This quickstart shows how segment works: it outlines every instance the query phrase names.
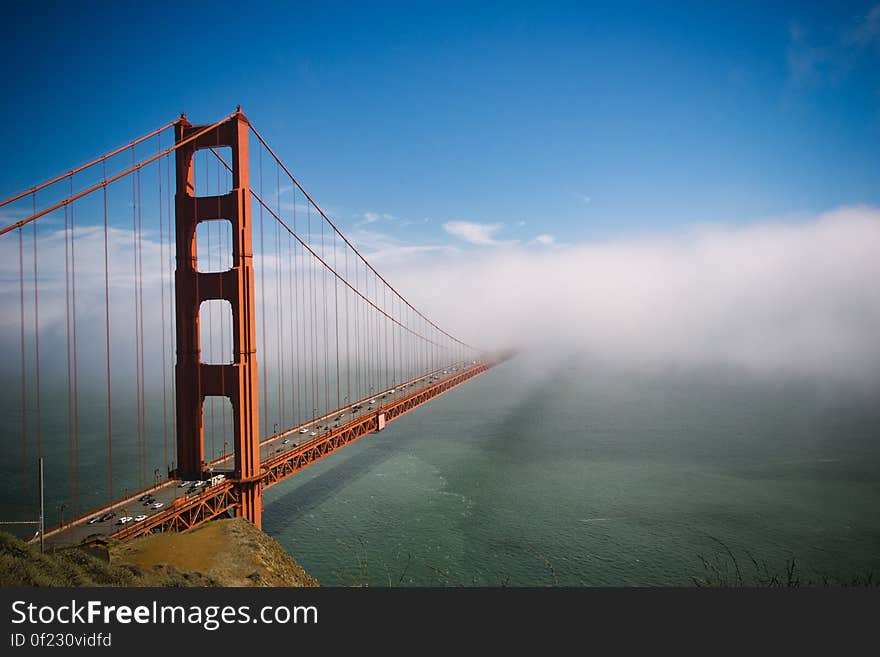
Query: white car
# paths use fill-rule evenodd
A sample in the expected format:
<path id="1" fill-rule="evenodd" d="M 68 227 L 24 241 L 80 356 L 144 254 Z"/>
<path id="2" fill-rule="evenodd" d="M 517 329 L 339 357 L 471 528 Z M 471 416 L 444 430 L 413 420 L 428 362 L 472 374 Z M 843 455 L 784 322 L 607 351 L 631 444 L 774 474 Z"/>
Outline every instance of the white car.
<path id="1" fill-rule="evenodd" d="M 302 428 L 299 432 L 300 434 L 304 434 L 308 433 L 309 429 L 306 427 L 307 428 Z"/>
<path id="2" fill-rule="evenodd" d="M 156 502 L 152 504 L 150 508 L 155 509 L 159 509 L 163 507 L 164 505 L 164 503 L 160 502 Z"/>
<path id="3" fill-rule="evenodd" d="M 284 439 L 282 442 L 282 444 L 288 444 L 290 441 L 290 439 Z"/>
<path id="4" fill-rule="evenodd" d="M 377 400 L 375 399 L 371 399 L 369 403 L 370 405 L 374 405 L 375 404 Z"/>
<path id="5" fill-rule="evenodd" d="M 148 516 L 142 514 L 135 517 L 134 517 L 133 521 L 136 522 L 140 522 L 146 519 L 147 517 Z"/>
<path id="6" fill-rule="evenodd" d="M 313 432 L 310 433 L 310 436 L 313 437 L 317 435 L 317 433 L 313 431 Z"/>
<path id="7" fill-rule="evenodd" d="M 130 517 L 124 516 L 126 517 L 120 517 L 117 522 L 116 524 L 119 525 L 123 525 L 131 521 L 132 521 L 132 517 Z"/>
<path id="8" fill-rule="evenodd" d="M 178 484 L 178 488 L 183 488 L 188 486 L 192 483 L 187 481 L 182 481 Z"/>

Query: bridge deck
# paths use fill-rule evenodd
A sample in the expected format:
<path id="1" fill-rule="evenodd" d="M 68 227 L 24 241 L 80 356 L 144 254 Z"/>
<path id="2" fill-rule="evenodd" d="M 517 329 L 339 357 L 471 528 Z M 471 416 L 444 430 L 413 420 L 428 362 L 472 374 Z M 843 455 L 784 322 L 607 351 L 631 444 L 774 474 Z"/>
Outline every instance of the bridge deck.
<path id="1" fill-rule="evenodd" d="M 266 489 L 361 437 L 379 429 L 380 415 L 388 423 L 445 392 L 485 372 L 494 363 L 476 362 L 467 367 L 436 371 L 331 412 L 306 424 L 289 428 L 260 442 L 262 485 Z M 189 486 L 177 479 L 171 479 L 100 508 L 46 532 L 45 541 L 50 544 L 71 545 L 96 536 L 111 536 L 122 541 L 154 532 L 185 530 L 234 510 L 238 503 L 237 491 L 232 480 L 226 479 L 214 485 L 205 485 L 190 493 Z M 212 461 L 209 465 L 216 474 L 232 472 L 234 456 L 230 455 Z M 149 491 L 162 506 L 159 510 L 144 505 L 137 499 Z M 117 516 L 104 522 L 89 522 L 111 510 Z M 134 517 L 145 515 L 143 520 L 117 524 L 120 517 Z M 363 406 L 357 412 L 352 409 L 357 405 Z"/>

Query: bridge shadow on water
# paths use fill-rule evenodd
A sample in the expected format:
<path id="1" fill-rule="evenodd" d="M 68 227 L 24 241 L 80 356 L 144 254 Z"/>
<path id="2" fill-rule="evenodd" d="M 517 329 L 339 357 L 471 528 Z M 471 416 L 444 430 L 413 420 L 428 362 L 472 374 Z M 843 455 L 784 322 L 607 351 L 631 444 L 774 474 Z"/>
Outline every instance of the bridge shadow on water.
<path id="1" fill-rule="evenodd" d="M 485 429 L 483 444 L 484 448 L 513 462 L 534 462 L 538 460 L 558 458 L 558 455 L 547 449 L 549 443 L 559 443 L 558 439 L 555 435 L 555 423 L 552 416 L 559 411 L 559 404 L 554 400 L 558 395 L 558 386 L 555 384 L 563 378 L 561 371 L 550 371 L 539 379 L 524 381 L 507 393 L 507 398 L 514 401 L 496 409 L 501 412 L 490 420 L 491 424 Z"/>
<path id="2" fill-rule="evenodd" d="M 381 436 L 369 435 L 358 441 L 361 450 L 351 446 L 327 458 L 338 461 L 304 483 L 296 483 L 296 476 L 275 486 L 267 495 L 273 500 L 264 507 L 263 527 L 270 532 L 282 529 L 288 522 L 301 518 L 326 500 L 332 497 L 358 477 L 365 475 L 390 459 L 403 453 L 413 441 L 422 440 L 428 425 L 414 423 L 402 426 L 390 425 Z M 483 446 L 512 460 L 553 458 L 541 441 L 521 438 L 533 431 L 523 431 L 524 426 L 538 433 L 545 419 L 539 409 L 547 407 L 555 393 L 548 384 L 530 387 L 518 402 L 502 411 L 503 415 L 489 419 L 491 427 L 483 436 Z M 553 372 L 546 376 L 551 381 L 559 378 L 559 373 Z"/>
<path id="3" fill-rule="evenodd" d="M 359 477 L 364 475 L 401 452 L 401 448 L 418 438 L 417 432 L 399 427 L 388 427 L 382 436 L 369 435 L 359 440 L 361 450 L 351 455 L 349 451 L 354 445 L 326 458 L 341 461 L 303 483 L 296 484 L 296 476 L 275 486 L 273 491 L 266 494 L 273 497 L 272 501 L 264 507 L 263 528 L 270 533 L 276 529 L 281 529 L 290 521 L 300 518 Z"/>

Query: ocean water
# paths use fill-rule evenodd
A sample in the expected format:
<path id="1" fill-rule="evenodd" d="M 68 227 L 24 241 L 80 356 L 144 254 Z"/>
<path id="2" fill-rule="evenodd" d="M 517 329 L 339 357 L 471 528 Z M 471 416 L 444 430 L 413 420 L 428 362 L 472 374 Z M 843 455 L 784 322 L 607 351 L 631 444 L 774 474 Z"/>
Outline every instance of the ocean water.
<path id="1" fill-rule="evenodd" d="M 524 354 L 440 398 L 265 492 L 263 527 L 324 585 L 541 585 L 630 586 L 687 585 L 705 573 L 700 557 L 729 566 L 728 549 L 747 577 L 755 570 L 751 559 L 780 575 L 792 556 L 803 579 L 840 579 L 880 572 L 880 409 L 878 391 L 855 386 L 722 372 L 645 371 L 612 369 L 573 358 L 548 366 L 541 359 Z"/>
<path id="2" fill-rule="evenodd" d="M 858 385 L 750 375 L 718 370 L 689 371 L 610 368 L 579 358 L 549 359 L 528 352 L 451 391 L 265 492 L 263 527 L 324 585 L 612 585 L 616 586 L 687 585 L 705 573 L 700 557 L 729 565 L 728 548 L 747 576 L 754 571 L 751 558 L 778 574 L 793 556 L 803 579 L 846 579 L 880 569 L 880 390 Z M 0 461 L 0 510 L 4 519 L 35 518 L 37 507 L 32 444 L 25 461 L 20 452 L 20 410 L 13 395 L 0 404 L 6 458 Z M 105 401 L 89 389 L 80 396 L 80 482 L 81 510 L 97 507 L 108 499 Z M 66 395 L 47 388 L 43 398 L 43 447 L 46 458 L 46 524 L 57 522 L 61 504 L 70 502 Z M 138 489 L 134 409 L 120 393 L 114 404 L 114 495 Z M 165 451 L 161 395 L 150 401 L 147 476 L 173 456 L 173 443 Z M 29 495 L 22 499 L 23 466 L 30 472 Z"/>

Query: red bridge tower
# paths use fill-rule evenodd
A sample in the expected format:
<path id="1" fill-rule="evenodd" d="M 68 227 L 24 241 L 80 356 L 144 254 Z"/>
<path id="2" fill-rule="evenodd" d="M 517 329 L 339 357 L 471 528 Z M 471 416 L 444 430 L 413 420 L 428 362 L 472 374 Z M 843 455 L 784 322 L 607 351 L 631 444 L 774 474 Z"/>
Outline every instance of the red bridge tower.
<path id="1" fill-rule="evenodd" d="M 239 109 L 230 119 L 176 150 L 176 270 L 175 274 L 177 346 L 176 379 L 178 474 L 183 479 L 201 479 L 205 468 L 204 448 L 203 404 L 206 396 L 227 396 L 232 404 L 235 460 L 233 481 L 238 489 L 241 515 L 261 527 L 262 493 L 260 479 L 258 398 L 255 323 L 254 280 L 248 149 L 249 123 Z M 233 362 L 228 364 L 204 364 L 200 356 L 199 311 L 202 302 L 220 299 L 229 301 L 232 313 Z M 232 151 L 232 190 L 221 196 L 195 197 L 193 158 L 196 150 L 229 146 Z M 196 233 L 198 222 L 227 219 L 232 225 L 232 266 L 228 271 L 209 273 L 198 271 Z M 203 130 L 206 126 L 192 126 L 183 117 L 174 131 L 178 143 Z"/>

